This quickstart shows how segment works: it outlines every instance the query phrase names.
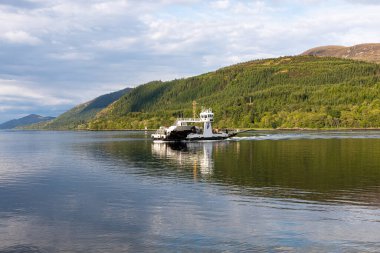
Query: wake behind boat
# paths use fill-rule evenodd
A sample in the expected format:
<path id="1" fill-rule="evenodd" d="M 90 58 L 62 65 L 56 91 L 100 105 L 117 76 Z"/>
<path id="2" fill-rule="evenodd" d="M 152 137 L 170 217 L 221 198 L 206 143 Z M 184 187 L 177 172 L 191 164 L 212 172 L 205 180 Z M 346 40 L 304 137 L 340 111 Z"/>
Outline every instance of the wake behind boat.
<path id="1" fill-rule="evenodd" d="M 150 136 L 156 141 L 196 141 L 217 140 L 221 140 L 229 138 L 236 135 L 239 131 L 217 131 L 212 128 L 212 123 L 214 119 L 214 114 L 211 109 L 204 109 L 200 114 L 200 118 L 178 118 L 175 123 L 175 124 L 169 127 L 160 127 L 155 133 Z M 193 125 L 197 123 L 203 123 L 203 128 Z"/>

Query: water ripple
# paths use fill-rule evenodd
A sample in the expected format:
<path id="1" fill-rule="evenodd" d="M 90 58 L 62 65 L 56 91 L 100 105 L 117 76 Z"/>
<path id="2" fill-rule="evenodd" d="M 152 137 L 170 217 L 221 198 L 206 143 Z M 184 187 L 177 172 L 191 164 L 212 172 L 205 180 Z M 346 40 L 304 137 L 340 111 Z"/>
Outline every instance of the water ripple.
<path id="1" fill-rule="evenodd" d="M 294 252 L 357 252 L 375 252 L 379 247 L 380 211 L 379 132 L 254 132 L 242 137 L 223 142 L 175 144 L 153 144 L 143 132 L 1 132 L 0 159 L 0 252 L 137 252 L 146 251 L 179 252 L 185 251 Z"/>

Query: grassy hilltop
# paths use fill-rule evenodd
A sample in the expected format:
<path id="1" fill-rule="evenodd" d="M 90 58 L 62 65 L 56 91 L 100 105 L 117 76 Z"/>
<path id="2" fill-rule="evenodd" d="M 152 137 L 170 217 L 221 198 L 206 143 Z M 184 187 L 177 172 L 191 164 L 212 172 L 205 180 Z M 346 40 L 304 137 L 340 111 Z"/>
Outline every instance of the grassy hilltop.
<path id="1" fill-rule="evenodd" d="M 81 125 L 82 128 L 97 130 L 110 129 L 123 129 L 156 128 L 161 125 L 171 125 L 179 113 L 190 117 L 192 113 L 192 101 L 197 100 L 199 110 L 201 106 L 211 107 L 215 114 L 215 127 L 265 128 L 363 128 L 380 127 L 380 64 L 333 58 L 323 58 L 311 56 L 296 56 L 252 61 L 223 68 L 216 71 L 193 77 L 165 82 L 157 81 L 138 86 L 99 112 L 93 117 Z"/>
<path id="2" fill-rule="evenodd" d="M 340 46 L 323 46 L 310 49 L 300 55 L 308 55 L 324 57 L 332 57 L 348 59 L 352 59 L 365 61 L 369 62 L 380 63 L 380 43 L 369 43 L 356 45 L 350 47 Z"/>

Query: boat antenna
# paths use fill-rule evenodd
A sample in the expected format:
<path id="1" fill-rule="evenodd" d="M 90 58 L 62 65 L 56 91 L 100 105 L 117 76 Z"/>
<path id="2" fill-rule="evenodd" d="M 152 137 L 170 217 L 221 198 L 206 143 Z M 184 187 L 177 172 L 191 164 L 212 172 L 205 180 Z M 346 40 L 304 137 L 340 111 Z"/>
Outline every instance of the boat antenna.
<path id="1" fill-rule="evenodd" d="M 196 100 L 193 100 L 193 104 L 192 102 L 193 108 L 193 118 L 196 118 L 196 107 L 197 103 Z"/>

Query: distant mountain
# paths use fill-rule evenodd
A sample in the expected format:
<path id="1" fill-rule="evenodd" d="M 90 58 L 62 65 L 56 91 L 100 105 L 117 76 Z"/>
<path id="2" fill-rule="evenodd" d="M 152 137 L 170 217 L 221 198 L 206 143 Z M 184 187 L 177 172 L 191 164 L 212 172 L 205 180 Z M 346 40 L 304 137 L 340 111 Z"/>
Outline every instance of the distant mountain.
<path id="1" fill-rule="evenodd" d="M 0 125 L 0 129 L 11 129 L 37 123 L 50 121 L 51 120 L 55 118 L 53 117 L 45 117 L 38 115 L 34 114 L 30 114 L 30 115 L 18 119 L 14 119 L 1 124 Z"/>
<path id="2" fill-rule="evenodd" d="M 339 46 L 323 46 L 310 49 L 302 53 L 301 55 L 307 55 L 325 57 L 325 56 L 341 58 L 359 60 L 371 62 L 380 63 L 380 43 L 374 43 L 370 44 L 361 44 L 349 47 Z"/>
<path id="3" fill-rule="evenodd" d="M 50 122 L 46 124 L 42 125 L 34 125 L 30 127 L 32 128 L 55 129 L 80 129 L 82 125 L 84 125 L 99 112 L 124 95 L 129 92 L 132 88 L 127 88 L 122 90 L 100 96 L 88 102 L 78 105 L 66 112 L 62 114 Z"/>

